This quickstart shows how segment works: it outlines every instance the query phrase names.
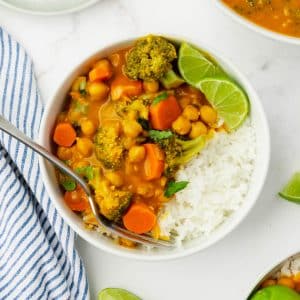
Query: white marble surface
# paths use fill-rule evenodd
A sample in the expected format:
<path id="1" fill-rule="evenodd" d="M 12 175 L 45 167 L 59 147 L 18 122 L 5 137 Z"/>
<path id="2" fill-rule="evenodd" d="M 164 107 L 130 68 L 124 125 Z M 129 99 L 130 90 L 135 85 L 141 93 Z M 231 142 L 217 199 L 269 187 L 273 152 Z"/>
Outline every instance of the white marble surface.
<path id="1" fill-rule="evenodd" d="M 276 194 L 292 172 L 300 169 L 299 140 L 300 118 L 300 85 L 299 81 L 300 61 L 300 52 L 298 47 L 279 43 L 258 35 L 242 27 L 226 17 L 216 8 L 213 0 L 187 0 L 183 1 L 165 0 L 103 0 L 91 8 L 73 15 L 54 17 L 42 17 L 25 15 L 0 7 L 0 24 L 16 37 L 26 48 L 33 59 L 42 95 L 45 102 L 49 101 L 58 84 L 67 72 L 88 53 L 101 47 L 112 40 L 151 32 L 174 33 L 200 40 L 217 49 L 232 60 L 249 78 L 260 95 L 270 123 L 272 139 L 272 151 L 271 166 L 267 182 L 258 203 L 244 222 L 233 233 L 213 247 L 190 257 L 175 261 L 155 263 L 146 263 L 126 260 L 101 252 L 78 238 L 77 246 L 85 263 L 89 279 L 92 299 L 95 299 L 97 291 L 108 286 L 124 287 L 135 292 L 146 300 L 218 299 L 239 300 L 245 299 L 251 285 L 256 278 L 267 266 L 292 253 L 300 250 L 300 207 L 278 199 Z"/>

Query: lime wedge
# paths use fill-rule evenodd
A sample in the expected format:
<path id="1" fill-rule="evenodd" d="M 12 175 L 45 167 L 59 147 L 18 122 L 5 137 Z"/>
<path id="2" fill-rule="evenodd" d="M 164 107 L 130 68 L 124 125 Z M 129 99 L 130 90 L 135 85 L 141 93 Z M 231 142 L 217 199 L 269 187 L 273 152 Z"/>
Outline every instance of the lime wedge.
<path id="1" fill-rule="evenodd" d="M 186 43 L 182 43 L 179 50 L 178 67 L 181 75 L 189 85 L 197 86 L 200 80 L 204 78 L 222 74 L 222 70 L 215 64 L 204 54 L 190 45 Z"/>
<path id="2" fill-rule="evenodd" d="M 239 127 L 243 122 L 247 116 L 249 111 L 249 102 L 247 97 L 243 90 L 235 83 L 227 78 L 223 77 L 212 77 L 208 78 L 205 78 L 198 82 L 197 87 L 202 91 L 206 98 L 214 108 L 215 108 L 219 115 L 224 121 L 229 131 L 231 131 Z"/>
<path id="3" fill-rule="evenodd" d="M 298 173 L 295 173 L 287 184 L 279 194 L 281 197 L 289 201 L 291 201 L 300 204 L 300 172 L 296 172 Z"/>
<path id="4" fill-rule="evenodd" d="M 131 293 L 124 289 L 116 288 L 107 288 L 100 291 L 100 293 L 98 295 L 98 300 L 141 300 L 140 298 Z"/>

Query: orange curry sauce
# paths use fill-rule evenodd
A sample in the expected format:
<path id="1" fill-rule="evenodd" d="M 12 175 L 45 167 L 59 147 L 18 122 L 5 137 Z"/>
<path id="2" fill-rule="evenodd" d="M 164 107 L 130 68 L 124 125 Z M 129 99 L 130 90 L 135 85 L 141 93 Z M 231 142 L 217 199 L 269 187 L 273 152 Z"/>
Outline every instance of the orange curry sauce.
<path id="1" fill-rule="evenodd" d="M 239 14 L 253 22 L 259 25 L 276 32 L 287 35 L 298 37 L 300 37 L 300 0 L 221 0 L 225 3 L 231 8 Z"/>

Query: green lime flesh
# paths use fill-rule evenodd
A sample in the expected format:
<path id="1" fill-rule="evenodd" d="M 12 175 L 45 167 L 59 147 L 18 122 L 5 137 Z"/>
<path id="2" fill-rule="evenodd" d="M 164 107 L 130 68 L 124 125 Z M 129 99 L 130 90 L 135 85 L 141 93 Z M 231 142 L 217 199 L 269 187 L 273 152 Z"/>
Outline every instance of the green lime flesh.
<path id="1" fill-rule="evenodd" d="M 300 172 L 296 172 L 298 173 L 295 173 L 287 184 L 279 194 L 281 197 L 289 201 L 291 201 L 300 204 Z"/>
<path id="2" fill-rule="evenodd" d="M 118 288 L 106 288 L 99 292 L 98 296 L 98 300 L 140 300 L 142 299 L 138 297 L 124 289 Z"/>

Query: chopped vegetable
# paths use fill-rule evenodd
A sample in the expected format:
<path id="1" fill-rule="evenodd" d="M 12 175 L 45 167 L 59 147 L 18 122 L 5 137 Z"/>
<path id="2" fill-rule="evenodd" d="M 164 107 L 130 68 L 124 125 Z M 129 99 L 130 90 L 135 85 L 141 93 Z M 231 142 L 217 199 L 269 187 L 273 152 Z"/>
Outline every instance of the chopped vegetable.
<path id="1" fill-rule="evenodd" d="M 171 62 L 177 57 L 176 50 L 173 44 L 169 42 L 165 39 L 161 37 L 149 35 L 148 37 L 142 38 L 137 41 L 135 45 L 128 54 L 125 66 L 125 72 L 128 77 L 134 79 L 153 80 L 157 80 L 163 77 L 172 67 Z"/>
<path id="2" fill-rule="evenodd" d="M 190 182 L 186 181 L 181 181 L 177 182 L 171 181 L 167 184 L 167 187 L 164 194 L 165 196 L 165 197 L 169 198 L 173 196 L 173 195 L 179 191 L 183 190 L 188 184 Z"/>
<path id="3" fill-rule="evenodd" d="M 181 113 L 181 109 L 176 99 L 173 95 L 169 95 L 168 98 L 156 104 L 152 104 L 150 108 L 150 116 L 151 124 L 153 128 L 159 130 L 163 130 L 170 129 L 172 125 L 173 122 L 179 117 Z"/>
<path id="4" fill-rule="evenodd" d="M 86 210 L 89 206 L 88 200 L 86 195 L 82 188 L 78 185 L 76 189 L 72 191 L 66 191 L 64 196 L 64 200 L 71 210 L 76 211 L 82 211 Z"/>
<path id="5" fill-rule="evenodd" d="M 152 105 L 155 105 L 164 100 L 168 98 L 168 94 L 167 92 L 164 92 L 160 93 L 157 97 L 153 99 Z"/>
<path id="6" fill-rule="evenodd" d="M 135 233 L 140 234 L 146 233 L 152 230 L 156 223 L 156 216 L 152 210 L 149 207 L 142 203 L 135 203 L 130 206 L 130 207 L 127 212 L 123 217 L 123 221 L 125 228 Z"/>
<path id="7" fill-rule="evenodd" d="M 121 75 L 120 75 L 113 80 L 111 84 L 111 96 L 112 100 L 119 100 L 121 97 L 126 96 L 131 97 L 140 95 L 142 92 L 142 82 L 137 80 L 131 80 L 125 76 Z"/>
<path id="8" fill-rule="evenodd" d="M 164 156 L 160 148 L 155 144 L 144 144 L 144 145 L 146 152 L 146 156 L 144 164 L 144 168 L 145 174 L 147 180 L 151 180 L 160 178 L 164 170 Z"/>
<path id="9" fill-rule="evenodd" d="M 88 180 L 92 180 L 94 177 L 94 170 L 92 166 L 85 166 L 83 167 L 79 167 L 74 170 L 78 173 L 78 174 L 83 176 Z"/>
<path id="10" fill-rule="evenodd" d="M 82 77 L 82 79 L 79 85 L 79 90 L 80 94 L 85 95 L 86 95 L 86 77 Z"/>
<path id="11" fill-rule="evenodd" d="M 125 147 L 124 147 L 116 129 L 110 126 L 101 126 L 95 136 L 95 152 L 97 159 L 101 161 L 105 168 L 116 170 L 116 169 L 120 168 L 123 160 Z"/>
<path id="12" fill-rule="evenodd" d="M 153 140 L 154 141 L 158 141 L 164 139 L 170 138 L 173 134 L 171 131 L 162 131 L 154 130 L 150 130 L 149 133 L 149 138 Z"/>
<path id="13" fill-rule="evenodd" d="M 105 59 L 102 60 L 101 59 L 89 73 L 89 78 L 91 82 L 93 82 L 99 80 L 105 80 L 109 79 L 112 75 L 112 69 L 109 61 Z"/>
<path id="14" fill-rule="evenodd" d="M 168 89 L 176 88 L 183 84 L 184 82 L 184 80 L 180 77 L 171 69 L 160 79 L 160 81 L 165 88 Z"/>
<path id="15" fill-rule="evenodd" d="M 54 133 L 53 139 L 55 143 L 61 146 L 68 147 L 72 146 L 76 139 L 76 132 L 75 130 L 70 123 L 64 122 L 66 123 L 58 123 L 55 128 Z"/>

